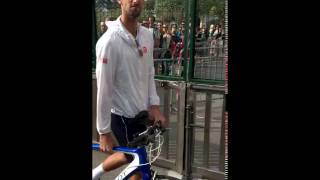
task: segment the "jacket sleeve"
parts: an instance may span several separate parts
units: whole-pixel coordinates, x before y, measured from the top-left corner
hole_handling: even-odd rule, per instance
[[[96,120],[97,126],[97,130],[99,134],[103,134],[111,132],[111,110],[112,96],[113,86],[115,71],[115,64],[117,56],[115,50],[116,48],[114,47],[115,43],[111,43],[108,39],[107,42],[98,42],[96,47],[97,61],[96,66],[97,88],[97,107],[96,111],[97,115]]]

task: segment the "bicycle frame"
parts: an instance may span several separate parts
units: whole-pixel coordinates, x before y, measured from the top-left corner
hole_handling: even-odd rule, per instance
[[[147,155],[145,147],[137,148],[131,148],[119,146],[115,146],[117,147],[113,147],[113,150],[127,154],[133,155],[134,158],[132,162],[114,179],[117,180],[125,180],[129,179],[132,174],[138,171],[140,171],[142,174],[142,179],[145,180],[149,180],[151,179],[151,175],[150,164],[146,164],[148,163],[147,159]],[[99,150],[99,144],[94,143],[93,145],[92,143],[92,148],[95,150]]]

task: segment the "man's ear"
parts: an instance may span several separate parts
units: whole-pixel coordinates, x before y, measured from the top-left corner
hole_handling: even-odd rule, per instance
[[[121,5],[122,1],[120,0],[118,0],[118,4]]]

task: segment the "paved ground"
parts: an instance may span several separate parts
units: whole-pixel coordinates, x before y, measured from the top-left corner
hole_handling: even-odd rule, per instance
[[[92,168],[94,168],[100,164],[107,156],[108,158],[108,154],[103,153],[99,152],[93,150],[92,153],[92,157],[93,159],[92,164]],[[118,174],[120,174],[120,172],[127,166],[122,166],[124,167],[121,167],[108,173],[106,173],[102,176],[101,180],[111,180],[115,179]],[[165,174],[178,175],[175,172],[171,171],[169,171],[165,169],[158,167],[153,166],[153,170],[154,169],[160,173],[158,174]]]
[[[108,155],[104,153],[98,152],[93,150],[92,153],[92,159],[93,157],[92,164],[92,168],[94,168],[100,164],[107,156],[108,158]],[[126,167],[124,166],[120,168],[112,171],[108,173],[105,173],[101,179],[102,180],[111,180],[115,179],[115,177]]]

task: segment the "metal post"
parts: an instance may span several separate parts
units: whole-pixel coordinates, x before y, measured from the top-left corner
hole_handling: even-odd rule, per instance
[[[208,168],[209,166],[209,156],[210,134],[210,130],[211,112],[211,104],[212,106],[211,99],[211,93],[207,91],[206,96],[205,114],[204,137],[204,145],[203,143],[204,153],[203,160],[204,164],[203,165]]]
[[[225,163],[224,165],[225,161],[225,127],[226,129],[225,124],[225,95],[223,95],[224,97],[223,96],[222,111],[222,118],[220,141],[220,150],[219,155],[220,153],[219,160],[219,170],[223,172],[224,172],[225,168]]]
[[[189,81],[192,77],[193,78],[194,69],[194,65],[195,59],[194,61],[195,49],[195,31],[196,25],[195,27],[196,19],[196,14],[197,4],[197,0],[191,0],[191,4],[190,8],[191,14],[191,21],[190,38],[190,59],[189,64],[188,79]]]
[[[186,84],[184,83],[179,83],[179,87],[177,91],[179,91],[178,102],[178,113],[177,120],[178,118],[177,129],[178,132],[177,137],[178,140],[177,143],[176,163],[177,171],[182,174],[183,170],[184,150],[184,135],[185,131],[184,127],[185,123],[184,121],[185,113],[185,100],[186,88]]]
[[[185,153],[186,156],[185,161],[185,175],[186,179],[190,179],[191,175],[192,165],[192,163],[191,163],[193,159],[192,156],[193,138],[193,128],[192,128],[188,125],[191,124],[193,120],[193,114],[192,105],[187,105],[186,108],[186,144]]]
[[[184,43],[184,47],[183,62],[180,63],[183,63],[183,77],[185,81],[189,81],[188,76],[188,59],[189,41],[189,16],[189,0],[185,1],[185,10],[186,8],[185,17],[185,22]]]
[[[165,118],[169,120],[170,108],[170,90],[172,89],[167,89],[166,87],[162,87],[164,88],[164,114]],[[165,159],[168,159],[169,147],[169,143],[168,143],[170,135],[169,137],[169,133],[171,132],[166,132],[168,133],[164,133],[164,137],[165,139],[164,143],[162,147],[162,152],[164,156]]]
[[[193,124],[194,118],[194,114],[193,109],[195,100],[194,99],[194,94],[195,94],[190,88],[190,84],[186,82],[185,87],[185,122],[185,142],[184,146],[185,152],[184,157],[185,155],[184,168],[184,177],[185,175],[186,179],[190,179],[192,170],[193,152],[192,148],[193,146],[193,128],[189,125],[192,124]]]

